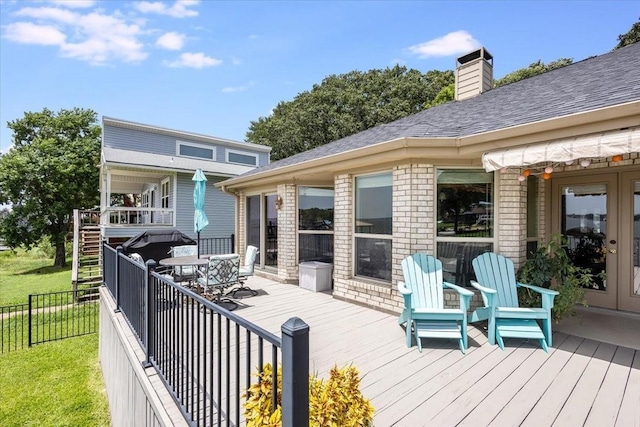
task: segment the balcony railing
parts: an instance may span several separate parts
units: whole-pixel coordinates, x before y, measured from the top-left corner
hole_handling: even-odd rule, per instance
[[[108,207],[103,210],[101,214],[101,224],[109,226],[172,226],[174,222],[174,210],[165,208],[150,208],[128,207]]]
[[[121,248],[115,250],[106,244],[103,249],[104,283],[116,301],[118,311],[122,312],[146,353],[145,367],[154,367],[189,424],[200,426],[244,425],[243,392],[259,380],[253,370],[267,362],[274,366],[282,365],[282,418],[284,427],[308,426],[309,390],[309,326],[298,318],[290,319],[282,325],[279,337],[244,319],[155,271],[155,262],[139,263],[124,255]],[[277,383],[277,371],[273,370],[272,384]],[[273,393],[272,408],[276,406],[277,393]]]

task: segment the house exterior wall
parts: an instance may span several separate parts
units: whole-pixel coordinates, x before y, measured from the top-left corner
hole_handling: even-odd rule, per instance
[[[177,156],[177,141],[184,142],[198,146],[207,146],[215,149],[214,160],[222,163],[226,163],[226,156],[227,150],[257,155],[258,159],[258,166],[262,166],[268,164],[269,160],[269,153],[257,151],[252,149],[251,145],[244,146],[230,145],[226,144],[221,140],[219,144],[192,139],[187,136],[175,136],[162,133],[150,132],[134,129],[125,128],[103,124],[103,139],[102,144],[105,147],[171,156]]]
[[[235,231],[235,199],[232,195],[224,193],[213,185],[216,183],[222,181],[223,178],[207,176],[208,181],[206,186],[204,211],[209,221],[209,225],[202,230],[200,234],[201,238],[224,237],[228,237]],[[194,183],[192,180],[193,173],[186,174],[178,173],[176,179],[177,185],[175,210],[176,214],[176,227],[182,232],[194,238],[196,237],[193,220],[194,216],[194,201],[193,197]]]

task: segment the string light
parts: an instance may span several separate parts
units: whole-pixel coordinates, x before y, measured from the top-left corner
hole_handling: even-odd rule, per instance
[[[612,156],[612,158],[613,163],[614,162],[618,162],[622,160],[623,158],[623,156],[621,155],[616,155]]]

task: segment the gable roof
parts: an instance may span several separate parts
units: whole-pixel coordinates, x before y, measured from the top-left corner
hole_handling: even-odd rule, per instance
[[[234,180],[367,147],[373,145],[404,138],[459,138],[518,126],[632,102],[640,100],[640,42],[629,46],[561,68],[490,90],[478,96],[462,101],[454,101],[425,110],[387,124],[380,125],[330,143],[289,157],[250,171],[226,182],[231,185]]]

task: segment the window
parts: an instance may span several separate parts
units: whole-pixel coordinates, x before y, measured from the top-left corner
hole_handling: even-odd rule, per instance
[[[314,261],[333,263],[334,193],[333,188],[311,187],[300,186],[298,190],[298,246],[299,262]]]
[[[258,166],[258,156],[255,154],[244,152],[231,150],[227,150],[226,153],[227,159],[225,160],[229,163],[234,163],[246,165],[251,166]]]
[[[188,157],[192,157],[205,159],[210,160],[215,160],[215,147],[204,145],[193,144],[193,143],[178,142],[178,155]]]
[[[170,182],[168,178],[161,182],[161,207],[165,209],[169,209],[170,187]]]
[[[436,254],[443,264],[443,272],[444,280],[463,286],[470,286],[470,280],[475,279],[471,265],[471,261],[479,254],[493,250],[494,226],[495,221],[493,200],[494,196],[493,173],[488,173],[483,170],[469,169],[437,169],[437,221]]]
[[[246,197],[246,239],[248,245],[252,245],[257,247],[259,251],[259,258],[256,262],[258,266],[265,267],[277,267],[278,255],[278,222],[276,204],[277,195],[273,194],[259,194]]]
[[[355,262],[355,275],[391,282],[392,224],[392,173],[355,177],[355,209],[354,222],[355,240],[354,244]]]

